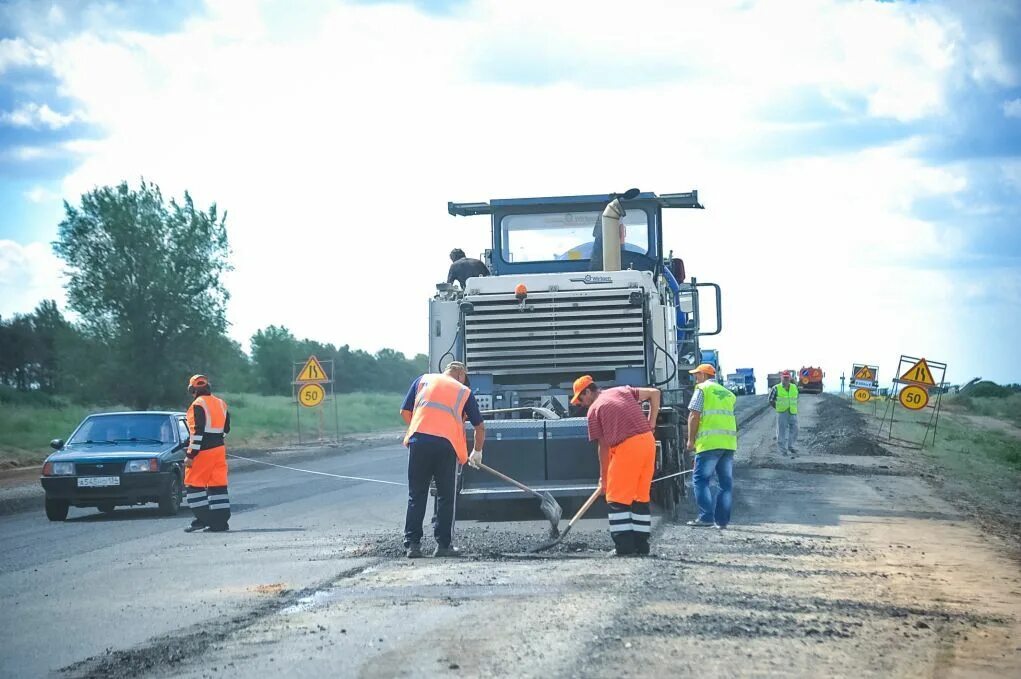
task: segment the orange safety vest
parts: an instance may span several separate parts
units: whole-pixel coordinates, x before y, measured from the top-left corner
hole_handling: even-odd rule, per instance
[[[186,414],[187,422],[191,437],[189,453],[194,454],[200,451],[224,447],[224,430],[226,425],[227,405],[223,400],[211,395],[204,395],[196,398]],[[204,411],[205,419],[203,431],[196,431],[196,424],[194,415],[195,409],[200,407]]]
[[[407,446],[412,434],[419,433],[446,438],[452,445],[459,461],[463,464],[467,462],[468,457],[466,440],[463,422],[463,410],[471,393],[470,389],[451,377],[443,374],[428,374],[422,376],[419,380],[413,414],[404,442]]]

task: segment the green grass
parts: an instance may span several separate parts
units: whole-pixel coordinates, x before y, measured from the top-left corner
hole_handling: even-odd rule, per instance
[[[59,398],[31,399],[27,403],[10,400],[0,403],[0,467],[23,466],[39,463],[51,452],[49,441],[55,438],[67,438],[80,421],[89,413],[128,410],[124,407],[97,407],[69,403]],[[264,449],[297,443],[298,439],[294,403],[290,397],[221,393],[231,411],[232,431],[228,438],[228,446],[237,448]],[[341,435],[373,432],[404,427],[398,413],[403,398],[401,394],[353,393],[337,395],[336,411]],[[307,442],[319,439],[319,415],[315,409],[303,409],[301,413],[302,441]],[[324,438],[333,439],[336,431],[334,403],[323,405]],[[167,409],[185,409],[185,402]]]
[[[954,399],[947,399],[939,418],[935,443],[930,432],[925,448],[917,453],[940,468],[954,492],[988,501],[994,500],[1002,507],[1016,506],[1018,489],[1021,485],[1021,439],[1008,431],[999,430],[991,425],[983,426],[968,419]],[[932,411],[927,410],[917,413],[898,407],[895,411],[894,437],[920,443]],[[854,406],[867,417],[870,434],[875,435],[887,405],[881,402],[875,416],[870,405]],[[880,443],[886,440],[889,422],[878,437]],[[1009,422],[1015,420],[1010,415],[996,418]],[[988,410],[980,410],[981,414],[995,416]],[[1010,399],[989,399],[1004,403]]]
[[[957,407],[976,415],[986,415],[1007,421],[1021,428],[1021,393],[1015,393],[1005,397],[986,397],[958,396],[947,399],[947,404],[953,407]]]

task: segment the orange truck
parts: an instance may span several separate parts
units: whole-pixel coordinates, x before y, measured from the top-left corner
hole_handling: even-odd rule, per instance
[[[823,379],[825,374],[820,367],[802,367],[798,373],[798,387],[800,392],[805,393],[823,393]]]

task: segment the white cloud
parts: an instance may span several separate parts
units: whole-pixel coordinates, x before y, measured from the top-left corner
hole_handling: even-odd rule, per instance
[[[15,127],[23,127],[36,128],[45,127],[51,130],[56,130],[67,126],[76,120],[76,116],[72,114],[62,114],[53,110],[46,104],[27,103],[11,111],[0,112],[0,125],[7,125]]]
[[[123,32],[116,40],[85,35],[55,46],[49,55],[64,94],[80,103],[82,114],[110,131],[107,137],[83,149],[84,163],[62,183],[65,196],[144,175],[173,196],[188,188],[201,204],[215,200],[227,211],[236,270],[229,278],[233,331],[240,341],[268,323],[287,324],[297,335],[373,349],[387,345],[413,354],[426,348],[426,299],[445,272],[451,246],[477,254],[488,245],[488,222],[447,216],[445,201],[609,191],[635,185],[660,192],[699,188],[708,211],[668,215],[666,242],[687,261],[691,274],[724,285],[726,333],[718,339],[726,367],[889,360],[901,351],[917,351],[912,328],[939,328],[920,339],[945,358],[964,332],[955,325],[951,278],[924,265],[941,262],[964,242],[964,232],[940,228],[910,216],[916,200],[956,196],[968,186],[966,174],[917,161],[912,141],[856,152],[769,160],[747,150],[779,133],[757,113],[806,88],[838,102],[861,100],[869,116],[915,121],[945,111],[949,79],[959,59],[957,27],[935,20],[924,7],[871,3],[642,3],[623,22],[618,5],[576,1],[558,4],[477,2],[459,20],[437,19],[401,5],[329,6],[285,36],[275,31],[286,5],[213,3],[207,16],[189,21],[181,32],[158,37]],[[537,68],[572,66],[542,86],[480,80],[480,71],[496,53],[509,74],[538,54],[546,55]],[[627,83],[625,69],[600,83],[600,67],[624,56],[634,68],[677,69],[673,78]],[[779,325],[798,329],[775,342],[767,329]]]
[[[1009,118],[1021,118],[1021,98],[1015,98],[1015,99],[1003,102],[1003,111],[1005,116]]]
[[[59,199],[60,195],[41,186],[34,186],[24,193],[25,198],[34,203],[43,203]]]
[[[33,45],[21,38],[5,38],[0,40],[0,75],[11,68],[33,66],[46,66],[49,62],[47,51],[43,48]]]
[[[53,254],[49,244],[37,242],[22,244],[9,240],[0,240],[0,316],[7,317],[15,313],[26,313],[32,311],[41,300],[48,299],[64,300],[61,273],[62,269],[60,260]]]

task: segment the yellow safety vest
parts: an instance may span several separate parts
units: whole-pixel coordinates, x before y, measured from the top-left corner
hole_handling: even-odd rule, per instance
[[[776,411],[780,413],[789,411],[792,414],[798,414],[798,388],[792,381],[788,389],[784,390],[782,383],[776,385],[777,395],[775,405]]]
[[[695,440],[695,454],[710,450],[726,450],[735,451],[737,447],[737,430],[735,412],[736,395],[715,382],[704,382],[695,386],[703,392],[703,407]]]

